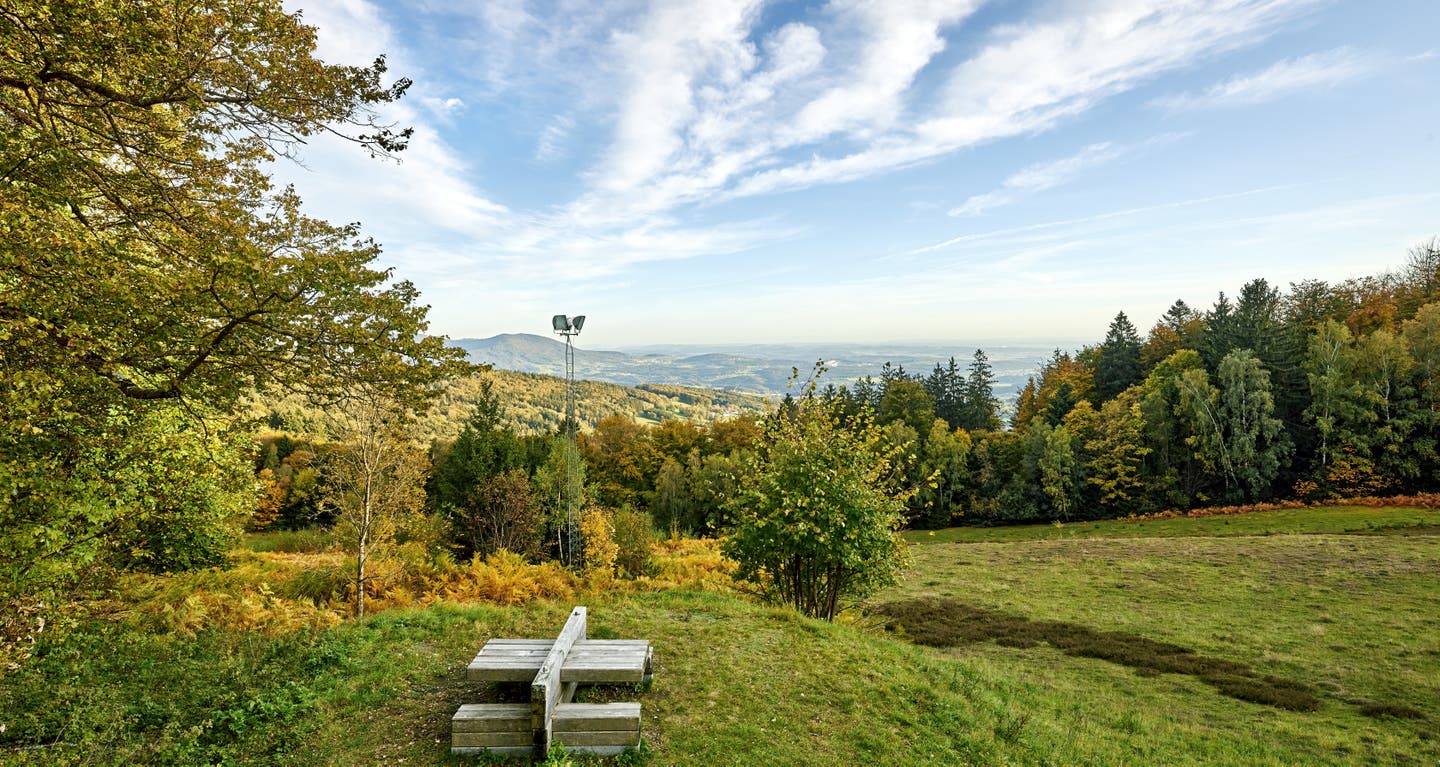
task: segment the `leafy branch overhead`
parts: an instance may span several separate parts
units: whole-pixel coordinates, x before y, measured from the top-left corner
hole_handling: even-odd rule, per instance
[[[315,31],[275,0],[219,0],[203,3],[142,3],[105,0],[77,3],[0,0],[0,349],[0,549],[0,602],[43,581],[56,582],[107,552],[142,545],[122,539],[149,496],[168,484],[163,444],[140,447],[148,432],[132,425],[179,422],[207,433],[223,427],[242,395],[266,386],[332,400],[357,387],[416,402],[432,396],[437,382],[467,368],[460,353],[427,334],[426,309],[413,285],[374,263],[381,250],[354,225],[334,225],[305,215],[294,190],[273,188],[265,164],[295,154],[307,139],[324,134],[344,137],[375,156],[390,157],[404,149],[411,132],[383,123],[377,110],[405,93],[409,80],[388,80],[384,58],[366,67],[336,66],[315,59]],[[116,456],[152,456],[134,470],[114,471]],[[33,562],[57,563],[41,579]]]
[[[380,250],[353,225],[336,226],[305,216],[292,189],[273,190],[261,164],[293,152],[306,138],[322,132],[344,136],[376,154],[403,150],[407,133],[379,123],[374,108],[401,96],[409,81],[386,84],[383,58],[365,68],[327,65],[313,58],[314,30],[273,3],[142,4],[40,4],[8,0],[0,5],[0,37],[8,54],[0,63],[0,115],[6,127],[0,146],[0,205],[6,232],[0,264],[0,321],[18,366],[104,380],[120,395],[134,399],[196,398],[224,406],[252,385],[270,383],[327,391],[359,377],[411,385],[435,380],[436,362],[452,364],[458,358],[437,339],[425,338],[425,314],[413,286],[372,265]]]

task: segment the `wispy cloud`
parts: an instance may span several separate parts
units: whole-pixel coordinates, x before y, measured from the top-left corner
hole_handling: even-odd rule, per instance
[[[1154,104],[1173,111],[1258,104],[1296,93],[1332,87],[1368,74],[1374,70],[1374,63],[1346,48],[1333,50],[1280,61],[1259,72],[1234,76],[1199,93],[1186,93],[1157,99]]]
[[[1105,142],[1090,145],[1074,155],[1057,160],[1033,164],[1008,177],[997,190],[972,196],[959,206],[949,211],[950,216],[972,216],[982,214],[992,209],[1015,202],[1019,197],[1032,193],[1047,190],[1068,182],[1084,171],[1109,162],[1126,154],[1128,148]]]
[[[1114,0],[1092,5],[1057,5],[1068,12],[1043,21],[993,29],[976,53],[944,74],[944,85],[938,98],[922,98],[919,93],[906,92],[903,104],[911,119],[889,130],[877,132],[857,150],[841,155],[814,155],[793,162],[773,155],[736,179],[726,194],[742,196],[848,181],[904,167],[998,139],[1045,130],[1143,82],[1207,56],[1255,42],[1315,3],[1310,0],[1229,0],[1217,3]]]
[[[1432,60],[1440,57],[1440,49],[1430,49],[1421,53],[1405,57],[1408,62],[1419,62]]]
[[[534,157],[539,162],[551,162],[565,154],[565,142],[576,124],[572,116],[566,115],[559,115],[544,127],[537,138]]]
[[[1070,236],[1068,230],[1072,227],[1120,219],[1131,218],[1142,214],[1191,207],[1216,202],[1264,194],[1291,188],[1289,185],[1277,185],[1218,195],[1213,195],[1146,206],[1122,209],[1091,215],[976,233],[968,233],[907,251],[905,255],[916,256],[961,246],[1008,241],[1040,235],[1046,238],[1062,238]]]
[[[540,163],[583,162],[577,193],[548,207],[516,208],[495,200],[463,153],[445,141],[450,122],[484,109],[484,92],[466,92],[454,78],[428,77],[416,86],[418,107],[399,106],[389,114],[417,130],[401,168],[383,171],[342,159],[301,187],[329,186],[346,207],[343,220],[384,221],[377,236],[428,245],[398,249],[448,265],[459,252],[475,272],[522,263],[584,261],[587,275],[614,273],[640,262],[732,253],[791,235],[796,227],[772,221],[707,224],[697,208],[730,200],[870,177],[1012,136],[1047,130],[1112,96],[1176,69],[1263,38],[1311,6],[1316,0],[1109,0],[1088,4],[1057,3],[1045,18],[982,31],[971,48],[947,51],[955,32],[970,21],[981,0],[833,0],[819,12],[774,29],[763,28],[763,0],[707,0],[689,5],[624,1],[533,6],[514,0],[479,4],[424,0],[420,7],[442,19],[465,17],[478,32],[468,44],[490,44],[477,76],[482,88],[523,94],[527,77],[552,76],[590,84],[574,103],[537,105],[532,155]],[[309,0],[325,57],[353,63],[388,50],[396,72],[417,73],[422,52],[407,51],[374,4],[365,0]],[[1072,157],[1028,167],[956,208],[957,215],[974,214],[1054,186],[1131,151],[1128,147],[1097,143]],[[603,147],[595,157],[572,156],[579,135]]]

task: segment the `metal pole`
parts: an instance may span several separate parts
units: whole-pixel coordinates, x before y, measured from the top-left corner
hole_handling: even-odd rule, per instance
[[[573,567],[579,564],[578,520],[580,501],[579,459],[577,440],[578,421],[575,414],[576,400],[574,377],[574,356],[573,337],[579,333],[584,324],[585,316],[570,317],[562,314],[552,316],[552,326],[555,332],[563,336],[565,341],[566,378],[565,391],[565,417],[564,432],[566,460],[564,497],[565,509],[564,531],[559,533],[557,537],[562,563]]]
[[[566,432],[566,533],[567,541],[566,564],[572,567],[577,565],[579,497],[578,488],[578,462],[577,425],[575,413],[574,355],[573,334],[568,332],[565,336],[566,346],[566,400],[565,404]]]

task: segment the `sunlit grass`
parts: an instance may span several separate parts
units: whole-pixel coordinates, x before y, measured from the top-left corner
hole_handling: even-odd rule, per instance
[[[1402,763],[1440,758],[1440,745],[1432,736],[1440,716],[1440,613],[1440,537],[1432,535],[1332,535],[1313,534],[1242,537],[1092,538],[1034,541],[942,544],[914,547],[915,567],[907,581],[881,599],[902,612],[910,599],[942,600],[963,604],[949,619],[1022,625],[1027,633],[1007,647],[995,626],[916,628],[919,638],[948,647],[934,652],[961,661],[978,663],[1046,691],[1050,706],[1065,720],[1094,722],[1122,716],[1144,743],[1123,739],[1140,754],[1195,755],[1180,761],[1235,760],[1241,763]],[[1200,674],[1131,670],[1104,648],[1085,652],[1095,634],[1172,645],[1199,656],[1241,666],[1258,678],[1272,677],[1305,685],[1319,696],[1319,708],[1311,714],[1234,701]],[[1099,762],[1121,758],[1108,741],[1091,743]],[[1216,525],[1221,519],[1170,520],[1176,525]],[[1044,636],[1064,629],[1077,636]],[[952,637],[926,637],[933,630]],[[1248,742],[1250,751],[1230,751]]]
[[[1364,533],[1402,531],[1440,533],[1440,510],[1416,508],[1337,506],[1276,510],[1204,517],[1145,520],[1109,520],[996,527],[958,527],[935,531],[913,530],[904,534],[911,543],[990,542],[1078,539],[1089,538],[1204,537],[1257,535]]]

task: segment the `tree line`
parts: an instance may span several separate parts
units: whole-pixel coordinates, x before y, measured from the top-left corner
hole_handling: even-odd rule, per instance
[[[808,402],[821,402],[840,424],[872,424],[883,437],[897,486],[907,489],[903,518],[910,527],[1096,519],[1212,505],[1415,492],[1434,489],[1440,462],[1440,377],[1440,240],[1415,246],[1403,271],[1341,282],[1300,281],[1283,292],[1259,278],[1244,285],[1234,300],[1222,294],[1203,312],[1178,299],[1143,337],[1124,312],[1117,313],[1103,341],[1072,352],[1056,350],[1017,395],[1005,423],[986,353],[978,349],[964,368],[953,357],[921,375],[890,364],[848,386],[816,385],[783,399],[769,417],[797,412]],[[734,523],[730,501],[742,494],[744,467],[762,448],[766,419],[744,416],[701,425],[673,419],[651,426],[612,414],[578,437],[586,498],[597,506],[643,512],[662,533],[715,535]],[[477,498],[486,497],[492,509],[553,505],[554,479],[545,470],[550,438],[515,434],[498,415],[500,403],[491,397],[453,443],[432,448],[436,482],[450,488],[432,497],[431,508],[453,519],[482,513]],[[477,497],[465,488],[490,488]]]
[[[983,366],[961,382],[953,361],[924,377],[886,366],[876,381],[864,380],[848,392],[831,388],[822,393],[849,408],[869,407],[895,444],[913,445],[907,481],[921,488],[909,504],[909,522],[917,526],[1078,520],[1280,499],[1314,500],[1434,490],[1440,477],[1440,303],[1440,239],[1413,247],[1403,270],[1334,284],[1306,279],[1282,291],[1260,278],[1245,284],[1233,300],[1222,293],[1206,311],[1177,300],[1143,337],[1123,311],[1115,316],[1103,341],[1070,353],[1058,349],[1018,394],[1008,428],[1000,429],[993,408],[980,407],[968,422],[965,409],[983,398]]]

